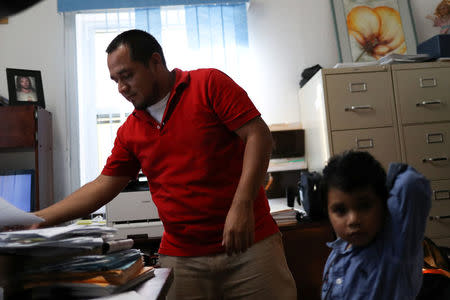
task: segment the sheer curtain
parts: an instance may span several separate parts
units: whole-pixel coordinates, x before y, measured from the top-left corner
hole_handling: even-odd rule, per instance
[[[76,84],[72,82],[67,83],[69,107],[74,107],[75,100],[76,106],[70,117],[70,128],[75,127],[79,130],[67,130],[73,135],[70,144],[74,146],[79,143],[79,155],[75,149],[70,159],[78,163],[79,169],[72,171],[73,176],[81,178],[78,184],[82,185],[98,176],[111,150],[117,129],[134,109],[118,92],[116,85],[110,80],[106,62],[106,47],[117,34],[128,29],[137,28],[151,33],[161,43],[169,69],[176,68],[188,70],[206,67],[215,67],[225,72],[244,88],[248,81],[248,40],[246,3],[238,4],[204,5],[183,6],[183,5],[133,9],[122,9],[88,12],[65,13],[66,29],[66,39],[76,38],[76,54],[67,41],[66,51],[68,63],[75,64]],[[76,180],[71,181],[76,184]]]

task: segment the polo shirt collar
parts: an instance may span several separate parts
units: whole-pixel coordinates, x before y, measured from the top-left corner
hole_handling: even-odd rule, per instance
[[[170,93],[169,99],[167,104],[166,111],[170,105],[172,105],[173,100],[175,95],[182,92],[187,85],[189,85],[190,81],[190,76],[189,71],[183,71],[177,68],[174,68],[171,72],[175,72],[175,82]],[[154,121],[150,114],[145,110],[140,110],[134,109],[132,113],[135,116],[145,121],[151,122],[153,123]]]
[[[340,238],[337,238],[335,241],[327,243],[327,245],[330,249],[331,248],[341,254],[352,251],[353,247],[348,247],[350,248],[346,249],[349,243],[346,241]]]

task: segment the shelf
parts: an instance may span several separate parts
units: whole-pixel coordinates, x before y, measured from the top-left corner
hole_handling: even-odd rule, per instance
[[[294,170],[306,170],[307,168],[307,164],[304,157],[295,157],[293,158],[289,158],[271,159],[269,163],[269,166],[267,172],[278,172]]]
[[[0,117],[2,121],[0,124],[0,148],[34,148],[36,144],[36,135],[37,127],[36,129],[35,106],[5,106],[0,108]]]
[[[269,128],[271,132],[279,131],[294,130],[298,130],[303,129],[301,122],[296,122],[294,123],[281,123],[271,124],[270,123]]]
[[[52,118],[51,113],[40,107],[33,105],[20,105],[18,106],[1,106],[0,109],[0,142],[0,169],[5,170],[12,170],[31,169],[35,170],[35,207],[32,209],[41,209],[53,204],[53,166],[52,149],[53,145],[52,134]]]

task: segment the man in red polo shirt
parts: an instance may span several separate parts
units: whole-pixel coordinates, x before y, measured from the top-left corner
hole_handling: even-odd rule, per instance
[[[295,283],[287,266],[279,230],[271,216],[267,199],[262,184],[269,162],[272,144],[270,131],[244,90],[223,73],[214,69],[202,69],[188,72],[177,69],[168,71],[161,47],[153,37],[144,31],[130,30],[117,36],[107,48],[110,77],[117,83],[119,92],[134,105],[135,109],[118,131],[113,150],[100,176],[53,206],[35,213],[45,219],[44,226],[58,223],[84,215],[97,209],[113,199],[140,170],[147,176],[151,194],[165,228],[159,249],[161,266],[173,268],[175,278],[169,293],[168,299],[189,299],[197,297],[201,299],[296,299]]]

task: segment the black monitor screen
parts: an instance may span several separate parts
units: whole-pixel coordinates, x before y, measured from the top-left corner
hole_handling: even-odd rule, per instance
[[[271,158],[279,158],[300,157],[304,156],[304,130],[286,130],[284,131],[276,131],[272,132],[272,135],[274,143],[274,147]]]
[[[29,212],[34,211],[35,194],[34,185],[34,170],[17,170],[15,171],[0,171],[0,197],[4,199],[16,207],[24,211]]]

